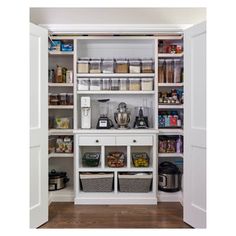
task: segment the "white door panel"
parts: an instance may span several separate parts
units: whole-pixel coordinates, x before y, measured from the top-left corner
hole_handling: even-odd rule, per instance
[[[184,135],[185,141],[184,154],[185,158],[184,163],[184,221],[195,228],[206,228],[206,26],[205,22],[188,29],[185,33],[184,38],[184,47],[185,51],[184,60],[184,70],[185,68],[184,83],[184,103],[185,118]]]
[[[46,222],[48,219],[48,156],[47,145],[48,123],[47,119],[48,115],[47,98],[47,81],[48,71],[47,41],[48,31],[30,23],[30,227],[35,228]]]

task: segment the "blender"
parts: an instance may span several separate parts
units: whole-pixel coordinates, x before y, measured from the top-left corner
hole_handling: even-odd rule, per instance
[[[133,128],[140,129],[144,129],[149,128],[148,119],[148,109],[149,108],[145,107],[139,106],[141,107],[135,107],[135,110],[136,116]]]
[[[101,99],[96,101],[100,102],[99,103],[100,116],[98,120],[96,128],[99,129],[111,129],[109,128],[113,127],[113,125],[112,121],[108,118],[109,109],[108,108],[108,101],[111,99]]]

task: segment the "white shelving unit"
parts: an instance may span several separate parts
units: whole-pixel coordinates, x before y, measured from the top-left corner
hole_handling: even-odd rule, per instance
[[[51,87],[72,87],[75,85],[72,83],[48,83],[48,86]]]
[[[179,58],[183,57],[184,54],[183,53],[175,54],[163,53],[159,53],[158,56],[160,58]]]
[[[72,109],[75,107],[72,105],[49,105],[48,108],[51,109]]]
[[[70,157],[74,157],[74,153],[50,153],[49,156],[49,158],[54,157],[64,157],[69,158]]]
[[[86,74],[79,73],[78,72],[77,77],[96,78],[131,78],[129,77],[134,78],[147,78],[154,77],[155,75],[155,73],[118,73],[108,74],[104,73],[94,74],[90,73]]]
[[[158,153],[158,157],[179,157],[183,158],[183,153]]]
[[[169,105],[169,104],[164,105],[166,104],[162,104],[157,106],[159,107],[157,108],[162,109],[183,109],[183,105],[179,104],[170,105],[172,104]]]

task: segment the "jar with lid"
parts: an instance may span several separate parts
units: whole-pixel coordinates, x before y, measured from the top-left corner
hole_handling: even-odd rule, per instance
[[[130,78],[129,81],[129,90],[134,91],[139,91],[141,86],[140,85],[140,78]]]
[[[166,64],[164,59],[159,59],[158,62],[158,83],[164,83],[166,82],[165,78]]]
[[[91,73],[98,74],[96,73],[101,73],[101,60],[99,59],[91,59],[90,62],[89,72]]]
[[[111,81],[111,90],[119,90],[119,79],[117,78],[112,78]]]
[[[62,83],[63,82],[62,73],[62,67],[58,65],[57,64],[56,73],[56,83]]]
[[[66,75],[66,83],[73,83],[73,74],[72,70],[67,70]]]
[[[123,90],[128,90],[127,78],[120,78],[120,85],[119,89],[125,91]]]
[[[110,90],[110,86],[111,88],[110,83],[110,79],[108,78],[103,78],[102,81],[102,90]]]
[[[77,62],[77,69],[78,73],[89,73],[89,58],[80,58]]]
[[[62,83],[66,83],[66,76],[67,68],[63,67],[62,70]]]
[[[151,59],[142,59],[142,65],[141,69],[142,73],[152,73],[154,72],[153,67],[153,60]]]
[[[50,95],[50,105],[58,105],[59,103],[59,101],[58,94],[53,93],[51,94]]]
[[[104,59],[102,62],[102,73],[109,73],[107,74],[111,73],[114,73],[114,60],[112,59]]]
[[[116,59],[115,72],[116,73],[129,73],[128,62],[128,60],[124,59]]]
[[[66,99],[67,105],[73,105],[73,93],[67,93]]]
[[[59,105],[67,105],[67,94],[65,93],[60,93],[59,96]]]
[[[152,91],[153,89],[153,78],[142,78],[141,81],[141,90],[146,91]]]
[[[101,90],[101,79],[99,78],[90,78],[90,90],[94,91],[95,90]]]
[[[89,90],[89,78],[78,78],[77,81],[77,89],[80,90],[85,90],[85,91]]]
[[[183,63],[181,59],[174,59],[174,82],[177,83],[183,82],[180,80],[182,80],[181,76],[183,67]]]
[[[171,59],[166,59],[166,72],[165,72],[166,74],[165,79],[166,77],[166,82],[169,83],[174,83],[174,61]]]
[[[130,59],[129,62],[129,73],[140,73],[141,71],[141,61],[138,59]]]

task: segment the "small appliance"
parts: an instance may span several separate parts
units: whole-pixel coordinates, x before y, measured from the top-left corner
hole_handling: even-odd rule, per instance
[[[91,127],[91,102],[90,97],[86,96],[88,97],[81,97],[81,128],[84,129],[90,129]]]
[[[108,101],[111,99],[102,99],[98,100],[99,104],[100,114],[100,116],[98,120],[96,128],[99,129],[109,129],[114,126],[113,125],[112,121],[108,118],[109,111],[108,106]]]
[[[159,190],[166,192],[176,192],[180,190],[181,188],[181,173],[178,167],[174,164],[170,162],[165,161],[160,164],[159,167],[158,172],[159,170],[159,177],[158,186]]]
[[[136,108],[138,107],[135,108],[136,112],[136,116],[135,121],[133,127],[133,128],[140,129],[144,129],[149,128],[148,119],[148,115],[147,117],[148,112],[148,108],[146,107],[140,107]]]
[[[52,169],[50,173],[49,171],[49,191],[53,191],[62,189],[66,187],[66,184],[69,180],[66,175],[68,174],[65,172],[57,172],[54,168],[53,171]]]
[[[130,121],[130,112],[128,111],[126,103],[122,102],[118,105],[117,112],[114,113],[114,118],[118,126],[117,128],[120,129],[129,129],[129,126],[128,125]]]

